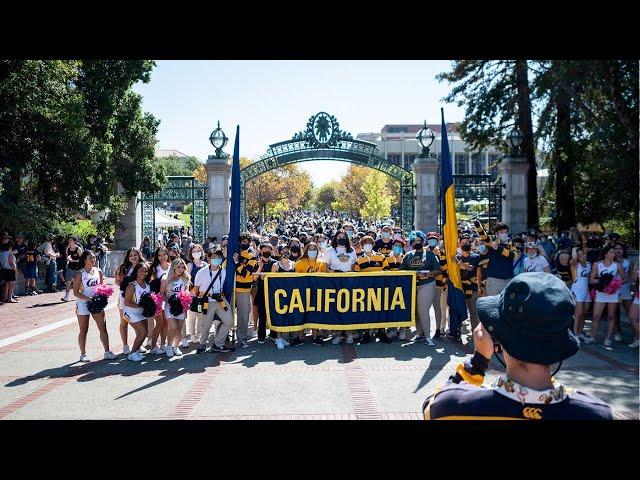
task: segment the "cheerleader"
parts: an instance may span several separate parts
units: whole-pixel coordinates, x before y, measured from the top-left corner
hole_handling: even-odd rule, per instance
[[[613,332],[615,324],[615,313],[620,297],[620,289],[616,293],[608,294],[603,291],[597,291],[593,312],[593,318],[591,332],[591,336],[585,337],[584,342],[590,344],[595,342],[597,337],[599,322],[606,305],[607,311],[607,331],[603,346],[610,347],[612,343],[610,338]],[[604,274],[609,274],[620,279],[624,283],[626,280],[626,275],[620,263],[614,261],[615,253],[613,246],[606,246],[603,250],[603,260],[597,263],[592,269],[590,276],[590,282],[595,284],[599,282],[600,277]]]
[[[187,265],[187,271],[190,275],[191,284],[195,285],[195,277],[198,271],[208,265],[204,258],[205,254],[203,247],[196,243],[193,243],[188,253],[189,262]],[[202,329],[203,315],[189,310],[187,313],[187,334],[186,338],[190,337],[189,343],[194,344],[199,343],[200,333]],[[183,341],[182,347],[185,348],[186,346]]]
[[[180,349],[180,337],[185,318],[185,313],[184,308],[180,314],[175,314],[171,312],[171,306],[169,299],[173,296],[183,292],[188,292],[191,281],[185,262],[182,258],[176,258],[171,264],[167,276],[161,281],[160,294],[164,296],[166,300],[164,307],[164,311],[168,324],[168,331],[167,344],[165,348],[166,357],[179,356],[183,355]]]
[[[80,331],[78,337],[78,341],[81,354],[79,362],[89,362],[90,360],[86,353],[86,341],[89,325],[89,318],[90,314],[87,304],[96,292],[98,285],[105,283],[103,273],[99,268],[95,267],[96,256],[91,250],[86,250],[81,255],[79,261],[82,269],[75,273],[73,281],[73,291],[76,298],[76,313],[78,320]],[[92,313],[91,315],[96,323],[100,333],[100,339],[105,350],[104,359],[109,360],[115,359],[117,356],[110,351],[108,334],[105,321],[105,311],[97,313]]]
[[[117,268],[115,276],[115,284],[119,286],[123,281],[123,280],[131,275],[135,266],[140,262],[145,260],[140,250],[131,247],[126,253],[123,263]],[[124,315],[123,309],[125,292],[126,288],[123,287],[118,295],[118,307],[120,318],[119,332],[121,337],[123,348],[123,354],[128,356],[131,352],[128,343],[128,322]]]
[[[637,266],[633,266],[631,277],[633,280],[633,301],[630,307],[629,314],[629,319],[632,326],[634,337],[634,341],[628,346],[632,348],[638,348],[640,344],[639,336],[640,338],[639,322],[640,304],[639,275]]]
[[[149,354],[159,355],[165,353],[163,346],[166,340],[168,326],[163,310],[157,316],[147,319],[147,345],[145,348],[150,350]],[[147,279],[146,279],[150,286],[151,291],[155,293],[159,292],[162,279],[167,275],[170,266],[168,249],[164,247],[160,247],[155,252],[154,259],[149,269]],[[157,345],[158,338],[160,335],[160,346]]]
[[[150,293],[150,287],[146,280],[149,270],[147,263],[143,261],[135,265],[131,275],[133,280],[126,288],[123,304],[124,315],[127,321],[134,329],[136,333],[136,337],[133,344],[132,351],[127,358],[132,361],[140,361],[144,358],[140,350],[147,334],[147,319],[143,315],[143,309],[139,304],[141,298],[144,293]]]
[[[616,329],[614,336],[614,340],[618,341],[622,341],[621,334],[620,316],[622,305],[629,316],[633,298],[631,290],[631,285],[630,274],[633,269],[634,265],[626,256],[626,248],[620,243],[614,243],[615,261],[623,266],[622,267],[627,279],[620,288],[620,302],[621,306],[616,315]]]
[[[585,317],[589,309],[591,301],[589,290],[589,279],[592,268],[591,262],[587,261],[587,255],[582,247],[574,247],[572,251],[571,266],[573,278],[575,279],[571,287],[571,291],[576,301],[574,327],[574,333],[581,341],[585,341],[584,328]]]

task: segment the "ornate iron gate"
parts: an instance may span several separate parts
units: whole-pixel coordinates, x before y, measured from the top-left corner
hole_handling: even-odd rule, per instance
[[[491,230],[497,222],[502,220],[502,190],[504,187],[499,176],[494,182],[491,175],[467,175],[460,174],[454,175],[455,195],[456,201],[462,200],[462,203],[472,201],[481,202],[487,206],[483,213],[476,215],[484,224],[488,223]],[[442,202],[438,201],[439,215],[439,219],[442,219]],[[442,227],[441,220],[439,220],[440,227]]]
[[[142,225],[143,237],[155,238],[156,233],[155,210],[157,202],[180,201],[192,203],[192,222],[194,242],[203,243],[206,238],[207,226],[207,185],[201,183],[191,176],[168,176],[167,183],[163,189],[159,192],[152,194],[143,193],[141,201]]]

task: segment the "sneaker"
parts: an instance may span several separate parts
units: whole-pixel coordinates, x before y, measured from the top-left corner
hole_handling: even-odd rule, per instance
[[[69,296],[64,296],[66,297],[62,297],[61,300],[65,302],[69,302],[70,301],[68,297]]]
[[[196,351],[196,354],[200,354],[203,353],[207,350],[205,346],[203,345],[202,345],[198,347]]]
[[[199,343],[199,336],[198,338],[192,337],[189,341],[190,344],[195,344]]]
[[[586,339],[585,335],[581,333],[581,334],[576,335],[577,338],[582,342]]]
[[[129,355],[131,353],[130,348],[128,345],[125,345],[123,348],[123,355]]]
[[[174,356],[174,351],[173,347],[169,346],[166,346],[164,350],[167,357],[169,357],[169,358]],[[153,353],[153,352],[154,351],[150,352]]]
[[[377,334],[377,338],[378,338],[380,342],[387,344],[391,344],[393,342],[391,338],[384,332],[381,332]]]
[[[410,340],[413,342],[417,342],[424,341],[426,340],[425,336],[421,335],[416,335]]]
[[[89,362],[90,362],[90,358],[85,354],[82,354],[80,357],[79,361],[84,363]]]
[[[640,340],[638,339],[634,340],[630,345],[629,343],[628,347],[633,348],[638,348],[640,345]]]
[[[238,340],[238,346],[240,346],[240,348],[249,348],[249,344],[244,340]]]
[[[139,353],[141,354],[145,354],[149,353],[149,349],[142,346],[140,346],[138,350]]]
[[[227,352],[231,351],[223,345],[224,346],[219,347],[214,344],[214,345],[211,346],[207,351],[211,353],[221,353]]]
[[[266,339],[263,338],[263,339],[258,338],[257,342],[259,343],[257,344],[264,344]]]
[[[427,337],[425,344],[428,346],[433,346],[435,345],[432,339],[428,338]]]
[[[282,340],[283,345],[286,347],[291,345],[290,342],[289,342],[283,338],[281,338]]]
[[[150,350],[151,348],[151,341],[149,340],[147,340],[147,342],[144,347],[146,350]]]
[[[303,340],[298,337],[295,337],[291,340],[290,344],[293,346],[300,346],[304,344]]]
[[[189,342],[185,337],[181,342],[180,347],[184,348],[188,348],[189,346]]]
[[[612,345],[612,341],[608,338],[604,340],[603,345],[606,347],[611,347]]]
[[[346,343],[348,344],[352,344],[354,343],[354,339],[353,334],[349,333],[347,336]]]
[[[322,346],[324,345],[324,341],[319,335],[315,337],[312,342],[314,345],[318,345]]]
[[[359,344],[366,344],[371,343],[371,336],[369,332],[368,331],[364,333],[361,340],[360,340]]]
[[[150,349],[149,354],[154,355],[160,355],[165,353],[165,350],[162,348],[158,346],[155,346],[151,351]]]
[[[620,342],[622,341],[622,337],[621,337],[620,333],[615,333],[614,335],[614,339],[615,341]]]
[[[134,352],[130,354],[129,354],[127,358],[132,361],[138,362],[142,360],[143,360],[144,357],[139,353],[138,352]]]
[[[583,342],[586,344],[591,344],[595,343],[595,339],[592,337],[587,335],[583,335]]]
[[[104,353],[104,359],[107,360],[112,360],[117,358],[117,356],[113,353],[114,352],[108,351]]]
[[[182,356],[183,354],[179,347],[174,347],[173,350],[174,355],[177,356]]]
[[[337,345],[341,343],[342,341],[342,339],[340,335],[335,335],[331,341],[331,342],[333,345]],[[351,337],[352,342],[353,341],[353,337]]]
[[[398,337],[398,339],[402,341],[405,341],[406,339],[406,331],[407,330],[403,329],[399,332]]]
[[[284,343],[282,338],[277,338],[275,341],[276,347],[281,350],[285,348]]]
[[[435,332],[435,333],[432,338],[432,340],[436,340],[442,337],[441,333],[439,329],[438,328]]]

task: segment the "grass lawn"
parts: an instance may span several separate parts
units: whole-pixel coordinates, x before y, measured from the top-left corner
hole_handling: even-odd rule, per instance
[[[178,219],[184,221],[185,223],[185,228],[187,228],[191,225],[190,222],[190,214],[185,213],[181,213],[179,214],[178,215]]]

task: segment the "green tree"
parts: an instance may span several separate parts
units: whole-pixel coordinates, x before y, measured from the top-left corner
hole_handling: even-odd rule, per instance
[[[390,209],[392,200],[391,196],[387,193],[387,175],[377,170],[371,170],[367,175],[361,188],[366,200],[363,206],[359,211],[362,218],[368,220],[379,220],[390,215]]]
[[[164,172],[166,176],[194,176],[194,172],[201,167],[204,169],[203,162],[192,156],[184,158],[173,155],[165,157],[155,157],[153,163],[164,168]]]
[[[327,209],[331,209],[331,204],[337,200],[339,195],[340,183],[339,181],[331,181],[321,186],[318,190],[315,196],[315,205],[317,209],[321,211]]]

